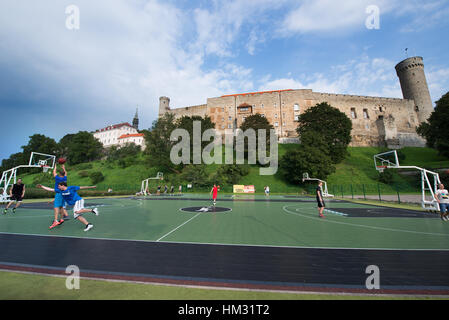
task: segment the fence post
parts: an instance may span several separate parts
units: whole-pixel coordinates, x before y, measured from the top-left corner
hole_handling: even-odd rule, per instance
[[[365,202],[366,200],[366,195],[365,186],[366,185],[362,184],[363,193],[364,197]]]
[[[396,184],[396,188],[398,200],[398,204],[400,204],[401,203],[400,198],[399,188]]]
[[[353,185],[351,183],[351,191],[352,199],[354,199]]]
[[[381,196],[380,185],[379,183],[377,184],[378,188],[379,201],[382,202]]]

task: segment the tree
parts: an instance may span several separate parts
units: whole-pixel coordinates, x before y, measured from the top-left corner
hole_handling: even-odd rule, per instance
[[[239,182],[240,178],[249,174],[250,169],[248,165],[231,165],[223,164],[217,169],[215,173],[212,177],[212,181],[211,182],[219,184],[224,184],[233,185]]]
[[[6,171],[20,165],[27,164],[29,158],[27,159],[25,158],[23,152],[18,152],[20,153],[15,153],[11,155],[8,159],[3,159],[1,164],[0,171],[1,172]]]
[[[417,129],[417,133],[426,139],[427,146],[438,150],[439,154],[444,156],[449,157],[449,91],[439,99],[436,103],[435,109],[432,113],[427,122],[423,122]]]
[[[103,150],[103,146],[101,142],[97,139],[90,133],[86,131],[81,131],[77,133],[72,135],[67,135],[60,140],[60,146],[61,150],[64,150],[64,154],[67,158],[67,162],[72,165],[78,164],[80,163],[93,161],[98,159],[101,157]]]
[[[215,125],[209,116],[205,116],[204,118],[200,116],[183,116],[175,121],[176,128],[185,130],[189,133],[190,141],[190,154],[191,164],[193,161],[193,156],[194,150],[193,146],[194,142],[193,130],[195,121],[199,122],[201,126],[201,131],[200,140],[205,131],[209,129],[215,129]],[[201,146],[201,150],[211,142],[209,141],[200,141]]]
[[[206,172],[206,165],[202,164],[198,164],[200,165],[187,165],[184,169],[182,175],[183,180],[188,182],[197,187],[203,187],[207,186],[211,183],[210,182],[208,178],[208,174]]]
[[[28,144],[22,147],[23,151],[23,158],[28,159],[32,152],[37,152],[46,154],[57,155],[60,153],[60,148],[57,142],[53,139],[41,134],[35,134],[30,137]]]
[[[246,118],[241,125],[240,128],[243,131],[239,133],[242,134],[249,129],[255,130],[256,138],[256,144],[250,147],[248,141],[249,139],[246,138],[244,143],[245,157],[249,160],[251,155],[256,157],[258,160],[258,149],[260,141],[259,142],[258,130],[265,129],[265,134],[266,152],[269,153],[270,149],[270,130],[275,128],[269,122],[266,118],[259,114],[255,114],[247,117]]]
[[[331,158],[332,162],[336,164],[340,162],[346,157],[348,144],[351,142],[352,121],[344,113],[324,102],[317,105],[307,110],[299,116],[297,132],[303,143],[303,136],[308,132],[312,132],[315,137],[319,135],[323,137],[327,146],[326,154]],[[314,145],[313,136],[308,136],[313,138],[307,141],[307,144]]]
[[[156,166],[164,170],[180,173],[181,168],[177,168],[170,160],[170,155],[171,149],[176,142],[170,141],[170,135],[176,128],[174,114],[166,113],[165,115],[154,121],[151,129],[144,132],[145,136],[146,148],[144,152],[146,155],[146,160],[150,166]]]
[[[280,160],[280,169],[281,173],[286,180],[291,183],[296,184],[302,183],[303,174],[308,172],[311,177],[315,177],[324,180],[332,173],[335,172],[335,166],[330,157],[323,153],[319,148],[306,145],[299,145],[297,149],[288,151]]]

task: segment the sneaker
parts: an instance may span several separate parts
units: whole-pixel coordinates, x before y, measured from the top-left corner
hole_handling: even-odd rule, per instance
[[[16,208],[13,208],[12,211],[14,214],[16,212]]]
[[[322,214],[319,214],[320,219],[321,218],[325,218],[326,217]]]
[[[449,220],[448,216],[443,216],[443,220],[445,221],[449,221]]]
[[[59,219],[58,225],[61,225],[65,222],[62,218],[60,221]]]
[[[7,209],[4,209],[3,212],[3,214],[7,214]]]
[[[97,217],[99,215],[98,210],[99,209],[95,208],[92,210],[92,214],[93,212]]]
[[[60,224],[58,220],[57,222],[56,219],[51,226],[48,228],[51,229],[55,227]]]
[[[84,230],[85,232],[88,231],[92,228],[93,228],[93,225],[89,223],[88,226],[87,224]]]
[[[65,221],[70,220],[70,217],[68,216],[64,216],[66,217],[63,217],[64,222]]]

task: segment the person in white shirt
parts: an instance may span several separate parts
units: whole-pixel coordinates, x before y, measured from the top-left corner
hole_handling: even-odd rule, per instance
[[[443,184],[442,183],[437,187],[439,188],[435,193],[435,200],[439,203],[440,211],[440,216],[443,221],[448,221],[449,210],[449,195],[448,190],[445,189]]]

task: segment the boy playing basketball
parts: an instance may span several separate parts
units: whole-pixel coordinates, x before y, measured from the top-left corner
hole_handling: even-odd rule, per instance
[[[51,229],[58,225],[62,224],[68,218],[68,214],[65,208],[65,202],[63,198],[61,193],[55,191],[54,206],[54,216],[55,218],[53,224],[49,228]],[[64,163],[61,168],[58,175],[56,165],[53,170],[53,174],[55,181],[55,190],[57,190],[60,182],[67,182],[67,172],[65,168]],[[62,216],[59,221],[59,215]]]
[[[60,182],[57,189],[52,189],[48,187],[39,184],[37,187],[52,192],[61,193],[64,200],[68,205],[73,205],[74,219],[78,219],[82,223],[85,225],[84,231],[90,230],[93,226],[82,216],[84,213],[91,212],[98,216],[98,209],[94,208],[93,210],[84,208],[84,201],[77,193],[78,190],[83,189],[87,189],[96,188],[96,186],[85,187],[73,186],[68,187],[66,182]]]
[[[10,190],[10,200],[11,200],[7,205],[3,213],[6,214],[8,209],[12,204],[15,200],[16,204],[15,206],[12,210],[14,214],[16,212],[15,211],[20,205],[21,204],[25,194],[25,185],[21,182],[23,181],[19,178],[17,181]]]
[[[210,194],[212,194],[213,201],[213,205],[217,204],[216,203],[216,201],[218,193],[218,188],[215,183],[213,187],[211,190]]]
[[[325,205],[322,194],[322,183],[320,180],[316,189],[316,198],[318,206],[319,216],[320,218],[324,218],[323,211],[325,207]]]

